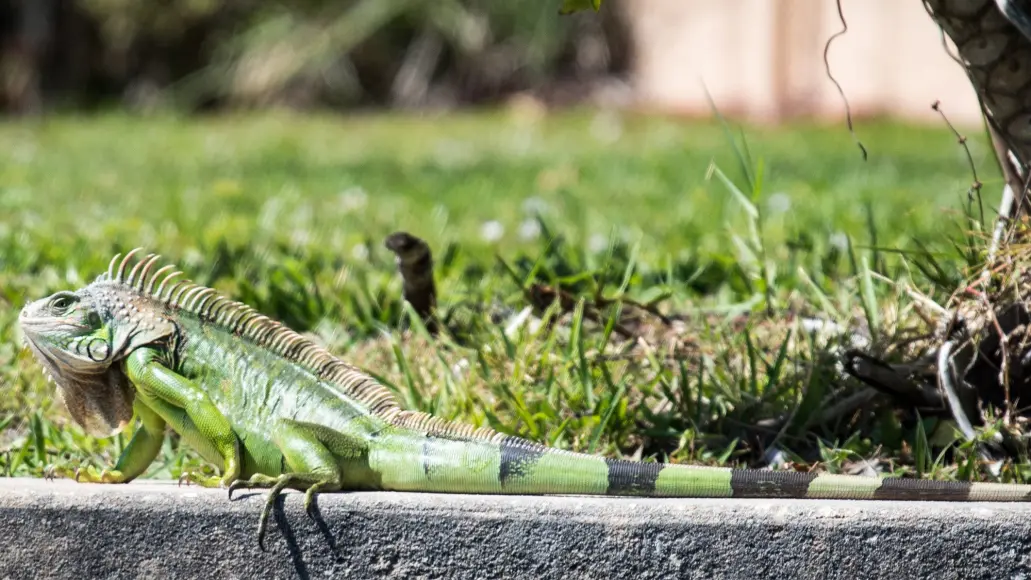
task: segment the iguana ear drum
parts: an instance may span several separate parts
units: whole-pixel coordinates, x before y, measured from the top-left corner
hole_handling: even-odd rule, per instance
[[[88,357],[95,362],[104,362],[110,355],[111,350],[109,343],[104,339],[97,337],[93,337],[87,340],[85,351]]]

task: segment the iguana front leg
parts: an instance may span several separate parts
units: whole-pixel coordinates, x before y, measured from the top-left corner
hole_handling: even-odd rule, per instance
[[[126,358],[125,365],[126,374],[137,390],[137,402],[169,424],[205,457],[220,457],[223,463],[222,477],[200,478],[190,478],[202,485],[225,487],[239,478],[242,466],[242,452],[240,443],[228,420],[199,387],[190,380],[166,367],[161,361],[160,353],[154,349],[139,348]],[[133,467],[138,460],[133,455],[127,459],[123,453],[124,462],[133,461]]]
[[[81,481],[104,483],[124,483],[132,480],[142,474],[153,461],[159,452],[164,438],[166,422],[158,414],[138,400],[134,404],[134,410],[141,423],[130,441],[121,454],[113,470],[98,471],[90,465],[84,469],[55,468],[48,470],[48,476],[61,475]]]

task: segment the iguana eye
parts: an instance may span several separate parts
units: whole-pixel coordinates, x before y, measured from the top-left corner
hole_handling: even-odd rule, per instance
[[[71,307],[74,302],[74,298],[69,295],[57,295],[51,302],[50,307],[52,311],[58,314],[64,313]]]

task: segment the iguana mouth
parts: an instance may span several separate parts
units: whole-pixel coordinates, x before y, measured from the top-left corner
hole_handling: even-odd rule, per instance
[[[52,318],[42,317],[31,317],[19,316],[19,323],[24,327],[44,327],[49,330],[58,329],[72,329],[90,332],[90,327],[84,325],[66,321],[57,321]]]

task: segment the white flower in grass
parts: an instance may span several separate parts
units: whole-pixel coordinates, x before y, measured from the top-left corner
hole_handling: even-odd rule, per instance
[[[355,186],[347,189],[339,194],[341,208],[346,213],[362,209],[366,205],[368,198],[367,192],[361,186]]]
[[[309,230],[305,228],[298,228],[291,231],[290,238],[291,244],[295,247],[301,247],[309,245],[311,239],[311,235]]]
[[[525,199],[522,204],[523,211],[528,214],[544,214],[549,208],[548,202],[539,197],[533,196]]]
[[[770,212],[776,214],[790,212],[792,202],[791,198],[786,193],[778,192],[770,196],[767,201],[767,206]]]
[[[540,223],[534,219],[527,219],[520,224],[519,233],[520,238],[524,240],[532,240],[538,238],[541,233]]]
[[[528,306],[521,311],[509,319],[504,330],[505,335],[511,338],[515,336],[517,332],[521,329],[532,314],[532,307]]]
[[[491,220],[484,223],[481,228],[481,237],[486,241],[491,242],[495,242],[501,239],[504,234],[504,227],[498,220]]]
[[[588,240],[588,249],[594,253],[600,253],[606,251],[609,245],[609,238],[601,234],[592,234]]]
[[[351,251],[351,256],[357,260],[363,261],[367,259],[369,255],[368,247],[364,244],[358,244],[353,247]]]
[[[456,379],[463,379],[470,367],[470,363],[467,358],[463,358],[453,364],[451,370]]]
[[[828,241],[831,246],[841,251],[847,251],[849,242],[848,237],[846,234],[840,231],[836,231],[829,236]]]

